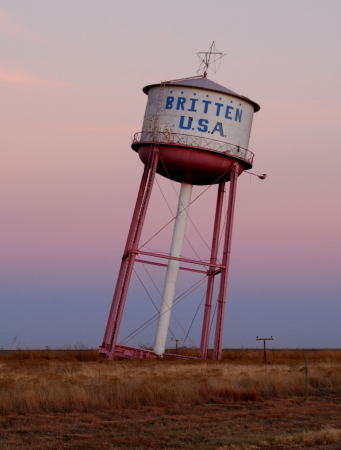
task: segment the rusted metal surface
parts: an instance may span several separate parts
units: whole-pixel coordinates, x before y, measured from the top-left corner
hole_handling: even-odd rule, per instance
[[[253,103],[248,99],[242,98],[222,90],[218,91],[206,90],[202,87],[197,89],[193,86],[170,85],[163,83],[157,86],[151,87],[148,91],[148,99],[143,122],[142,131],[146,133],[162,132],[172,134],[188,135],[192,141],[194,136],[200,139],[192,144],[188,142],[188,146],[200,147],[200,142],[205,142],[202,147],[208,149],[206,138],[246,149],[248,148],[253,118],[255,111]],[[212,151],[222,151],[214,147],[212,141]],[[184,146],[183,142],[178,144]]]
[[[205,90],[213,92],[221,93],[230,95],[236,98],[244,100],[252,104],[255,112],[260,111],[260,106],[254,101],[243,95],[239,94],[234,91],[219,84],[201,75],[200,76],[196,76],[184,78],[162,82],[162,86],[171,86],[188,87]],[[147,94],[154,87],[160,86],[160,82],[155,84],[148,85],[143,88],[143,92]]]
[[[167,264],[164,264],[153,261],[149,261],[144,259],[135,259],[135,262],[144,263],[144,264],[153,265],[161,267],[167,267]],[[180,265],[179,270],[189,271],[191,272],[207,274],[208,272],[207,270],[203,270],[190,268],[188,267],[181,266]]]
[[[137,348],[116,344],[113,353],[112,351],[112,356],[127,359],[145,359],[158,358],[158,354],[157,356],[153,351],[147,349],[141,348]]]
[[[107,359],[112,359],[114,356],[122,318],[131,277],[136,256],[136,251],[138,247],[151,194],[158,161],[158,149],[155,147],[151,156],[149,163],[146,167],[143,174],[130,228],[118,278],[114,294],[103,341],[100,351]]]
[[[138,348],[116,344],[113,353],[113,357],[117,358],[132,359],[154,359],[161,358],[151,350],[144,348]],[[170,353],[166,352],[163,356],[168,357],[187,360],[190,359],[198,359],[197,357],[184,355],[177,353]]]
[[[160,155],[160,160],[157,169],[157,173],[171,180],[182,183],[184,182],[196,185],[209,185],[229,181],[231,172],[231,168],[235,159],[213,151],[169,145],[160,145],[159,149]],[[150,156],[151,145],[144,144],[139,147],[138,152],[140,159],[146,164]],[[240,172],[251,167],[245,161],[240,163]]]
[[[213,359],[220,360],[222,352],[222,346],[224,323],[224,317],[227,294],[228,286],[229,265],[231,249],[232,235],[234,213],[236,194],[238,175],[238,166],[235,162],[232,171],[230,184],[225,234],[223,252],[223,256],[222,260],[224,267],[221,272],[219,292],[217,302],[217,314],[213,355]]]
[[[183,147],[214,151],[215,152],[241,160],[252,166],[254,156],[253,152],[245,148],[226,142],[210,138],[199,136],[177,133],[166,131],[143,131],[134,134],[132,145],[133,149],[137,149],[142,144],[158,144],[171,145]]]
[[[202,359],[206,359],[207,357],[209,338],[209,331],[211,315],[212,301],[215,276],[218,274],[213,270],[208,271],[208,278],[206,294],[204,314],[202,329],[200,351],[200,355]],[[219,237],[221,225],[221,220],[225,189],[225,183],[220,183],[218,189],[216,208],[212,241],[210,263],[215,264],[217,263],[217,259],[219,243]]]
[[[218,268],[222,268],[226,266],[217,263],[213,263],[201,260],[197,260],[181,257],[175,257],[167,254],[163,254],[152,252],[148,252],[140,250],[139,250],[135,253],[153,257],[160,258],[164,259],[180,261],[198,265],[202,265],[204,266]]]

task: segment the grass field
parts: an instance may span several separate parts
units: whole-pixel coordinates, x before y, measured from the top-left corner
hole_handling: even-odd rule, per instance
[[[245,449],[318,448],[341,449],[341,350],[278,350],[269,352],[269,364],[262,363],[262,352],[258,350],[225,350],[222,362],[186,360],[102,361],[93,350],[54,351],[50,350],[24,351],[0,351],[0,448],[37,449],[68,448],[83,449],[156,448]]]

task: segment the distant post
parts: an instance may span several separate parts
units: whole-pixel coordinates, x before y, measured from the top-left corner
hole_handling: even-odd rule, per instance
[[[256,340],[261,341],[263,341],[263,347],[264,363],[268,362],[267,361],[266,344],[266,341],[273,340],[273,336],[268,337],[266,338],[262,338],[257,336],[256,339]]]
[[[171,340],[175,341],[175,350],[176,354],[178,354],[179,342],[183,341],[183,339],[181,338],[172,338]]]

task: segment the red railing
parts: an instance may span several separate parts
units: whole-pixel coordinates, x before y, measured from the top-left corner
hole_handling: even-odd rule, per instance
[[[143,131],[143,132],[134,133],[132,145],[134,146],[142,144],[163,144],[197,148],[214,151],[228,155],[243,160],[252,165],[254,153],[249,150],[239,146],[229,143],[205,137],[182,134],[165,131]]]

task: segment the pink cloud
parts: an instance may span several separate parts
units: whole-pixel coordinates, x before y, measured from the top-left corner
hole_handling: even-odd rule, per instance
[[[28,72],[24,70],[16,70],[5,68],[0,68],[0,84],[6,84],[26,86],[40,86],[61,87],[74,85],[74,83],[70,83],[52,79],[42,78],[34,74]]]
[[[72,131],[80,133],[95,133],[93,134],[112,133],[117,132],[117,128],[116,130],[114,126],[79,126],[75,127],[72,127]]]
[[[34,32],[24,25],[19,23],[9,12],[3,9],[0,9],[0,33],[5,34],[9,36],[26,40],[40,41],[42,40],[38,33]]]

